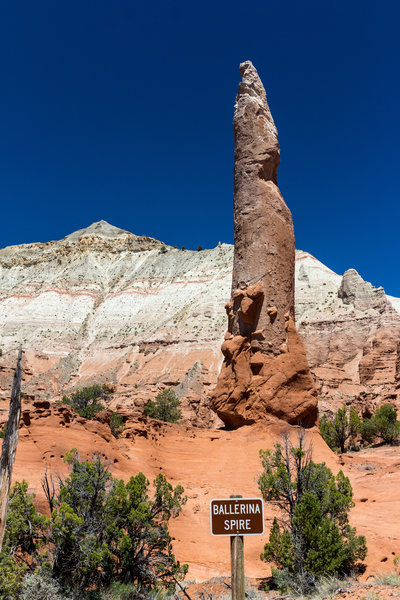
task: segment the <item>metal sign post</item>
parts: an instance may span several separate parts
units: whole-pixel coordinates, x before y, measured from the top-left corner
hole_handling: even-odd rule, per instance
[[[263,503],[262,499],[256,498],[244,498],[240,495],[231,495],[229,499],[213,499],[210,503],[210,514],[211,534],[217,536],[221,535],[230,536],[231,565],[232,600],[244,600],[245,596],[244,573],[244,535],[259,535],[264,533],[264,524]]]

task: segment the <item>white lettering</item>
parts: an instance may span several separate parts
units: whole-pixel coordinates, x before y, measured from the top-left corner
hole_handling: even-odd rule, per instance
[[[235,502],[227,501],[222,503],[218,502],[213,503],[211,511],[213,517],[218,515],[229,516],[233,517],[223,521],[223,526],[225,531],[234,532],[239,530],[246,531],[251,531],[252,527],[252,519],[245,519],[233,518],[237,515],[258,515],[262,514],[262,506],[259,502],[241,501],[243,502],[233,501]]]

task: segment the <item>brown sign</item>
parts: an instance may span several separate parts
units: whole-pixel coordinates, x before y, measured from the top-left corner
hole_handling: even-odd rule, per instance
[[[210,509],[211,531],[212,535],[259,535],[264,533],[264,526],[263,503],[262,499],[256,498],[231,498],[227,499],[213,499],[210,503]]]

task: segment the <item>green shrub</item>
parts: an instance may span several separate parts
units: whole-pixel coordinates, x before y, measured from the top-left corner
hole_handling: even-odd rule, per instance
[[[0,555],[0,598],[4,598],[8,600],[18,600],[20,597],[20,591],[23,577],[26,571],[27,567],[25,564],[20,564],[15,561],[14,557],[3,549],[2,553]]]
[[[59,478],[59,489],[51,498],[52,511],[50,520],[38,514],[33,504],[33,495],[27,493],[28,484],[24,482],[15,484],[11,493],[3,549],[0,555],[0,597],[9,600],[60,600],[68,595],[87,600],[124,600],[148,597],[149,593],[173,589],[177,581],[184,579],[188,567],[176,561],[172,551],[172,541],[168,528],[169,520],[178,516],[186,499],[181,486],[173,487],[161,473],[153,481],[153,494],[149,488],[149,482],[141,472],[126,483],[112,477],[106,465],[98,458],[88,461],[80,461],[77,451],[74,449],[66,453],[65,461],[71,466],[71,474],[63,481]]]
[[[159,585],[167,587],[174,583],[174,578],[183,578],[188,570],[185,565],[181,566],[172,553],[172,542],[168,530],[168,520],[180,514],[181,506],[186,500],[181,486],[173,488],[161,473],[154,481],[154,500],[149,497],[149,483],[141,472],[126,483],[113,478],[101,459],[80,462],[75,451],[66,457],[72,468],[71,474],[61,487],[52,519],[52,529],[55,551],[53,574],[65,590],[95,589],[108,588],[114,580],[124,584],[134,584],[144,590],[150,590]]]
[[[126,483],[114,479],[100,459],[80,462],[76,449],[66,453],[66,459],[73,471],[61,486],[53,501],[52,518],[48,519],[38,514],[33,504],[33,495],[27,493],[28,483],[16,483],[11,493],[3,551],[0,555],[0,597],[15,600],[58,599],[58,594],[72,592],[75,598],[101,598],[101,590],[110,590],[111,596],[107,594],[103,598],[121,598],[140,597],[145,592],[171,587],[187,573],[187,566],[176,561],[172,552],[172,541],[168,531],[168,520],[177,516],[186,500],[181,486],[173,488],[161,473],[154,481],[154,498],[150,498],[149,483],[141,472]],[[22,582],[26,570],[31,571]],[[41,569],[31,573],[42,564]]]
[[[37,565],[43,557],[42,552],[47,540],[46,532],[48,524],[48,520],[37,512],[34,502],[35,494],[28,493],[28,483],[25,481],[15,483],[11,491],[8,508],[6,526],[3,544],[3,552],[7,549],[12,556],[21,564],[25,564],[24,556],[28,554],[31,558],[31,567]]]
[[[47,519],[38,514],[33,502],[34,494],[28,494],[28,483],[24,480],[22,483],[16,482],[11,491],[8,508],[6,526],[2,549],[0,556],[0,597],[12,600],[20,598],[20,592],[23,578],[27,570],[34,570],[38,564],[44,561],[46,557],[45,548],[47,541]],[[25,560],[29,555],[29,561]]]
[[[284,438],[284,445],[275,444],[275,451],[260,451],[264,471],[259,479],[259,486],[265,501],[275,504],[280,511],[280,521],[275,516],[269,538],[269,543],[265,545],[261,559],[275,564],[279,569],[273,569],[273,577],[277,585],[284,589],[290,588],[302,593],[312,591],[320,578],[337,575],[344,576],[357,566],[357,561],[364,559],[367,553],[365,537],[356,535],[356,530],[349,525],[348,512],[354,504],[352,500],[352,489],[348,478],[340,471],[335,477],[325,463],[317,464],[312,461],[310,449],[305,448],[303,435],[299,435],[298,446],[294,448],[287,434]]]
[[[385,404],[376,410],[375,414],[369,419],[364,419],[362,423],[361,432],[363,441],[369,444],[376,440],[376,438],[381,438],[385,443],[392,444],[396,441],[400,434],[400,421],[397,420],[397,410],[390,404]]]
[[[373,442],[376,436],[376,432],[375,423],[373,419],[374,418],[367,418],[362,421],[361,430],[361,436],[364,443],[370,444]]]
[[[118,413],[114,412],[111,416],[110,421],[110,428],[112,433],[115,438],[118,438],[119,436],[122,432],[124,428],[124,421],[122,416]]]
[[[385,404],[375,411],[373,418],[376,436],[381,438],[385,443],[392,444],[396,441],[400,434],[400,421],[397,420],[397,410],[390,404]]]
[[[154,401],[150,400],[144,408],[144,411],[149,417],[167,422],[175,423],[179,421],[182,415],[180,410],[178,409],[179,401],[173,389],[172,388],[168,388],[159,393],[156,397]]]
[[[342,406],[333,417],[328,417],[327,415],[323,415],[320,421],[320,431],[323,438],[332,450],[344,453],[346,450],[346,443],[349,441],[350,448],[354,448],[357,435],[360,433],[362,425],[360,420],[356,412],[352,407],[348,413],[346,406]]]
[[[0,439],[4,439],[5,436],[7,431],[7,423],[2,427],[4,428],[0,429]]]
[[[81,416],[87,419],[91,419],[99,412],[105,409],[105,406],[99,400],[106,400],[111,393],[111,388],[105,384],[96,384],[91,386],[82,388],[76,392],[72,393],[70,397],[65,395],[63,396],[62,401],[70,406]]]
[[[110,594],[109,596],[110,600],[136,600],[138,596],[138,591],[137,587],[131,584],[126,584],[119,582],[114,582],[110,587]]]

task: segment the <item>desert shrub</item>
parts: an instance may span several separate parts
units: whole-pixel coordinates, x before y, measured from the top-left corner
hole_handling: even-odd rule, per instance
[[[386,443],[393,444],[400,435],[400,421],[397,420],[397,410],[390,404],[384,404],[378,409],[376,411],[372,419],[374,424],[376,436],[381,438]]]
[[[361,421],[356,412],[352,407],[348,412],[346,406],[341,407],[332,418],[325,415],[323,415],[320,421],[320,429],[322,437],[330,447],[332,449],[336,451],[345,452],[346,450],[346,444],[349,440],[349,447],[354,448],[357,435],[361,432]]]
[[[156,397],[154,401],[149,401],[144,408],[144,411],[149,417],[167,422],[175,423],[178,422],[181,417],[181,411],[178,409],[179,401],[173,389],[172,388],[168,388],[159,393]]]
[[[297,447],[292,445],[287,434],[282,444],[275,444],[275,451],[267,450],[260,452],[264,472],[259,479],[259,486],[265,501],[273,503],[280,511],[280,519],[275,518],[270,532],[269,541],[265,546],[260,559],[274,563],[278,568],[273,570],[273,578],[280,589],[292,589],[300,593],[312,591],[321,577],[338,575],[344,576],[357,566],[357,562],[364,559],[367,553],[365,537],[356,535],[356,530],[349,525],[348,513],[353,504],[350,480],[340,471],[335,477],[325,463],[316,464],[312,461],[311,450],[305,447],[304,436],[300,434]]]
[[[375,583],[379,585],[396,586],[400,586],[400,575],[393,571],[392,572],[386,573],[382,573],[375,578]]]
[[[150,500],[148,493],[149,483],[143,474],[139,473],[136,477],[131,477],[126,485],[122,480],[117,482],[110,497],[109,508],[112,516],[107,536],[108,546],[116,559],[113,564],[116,576],[123,583],[134,583],[143,589],[154,589],[158,582],[165,587],[174,586],[174,578],[180,578],[186,574],[188,567],[179,565],[172,552],[172,540],[169,534],[167,525],[170,518],[175,517],[180,513],[182,504],[186,502],[181,485],[173,488],[161,473],[154,479],[154,499]]]
[[[203,249],[203,248],[200,244],[197,248],[197,251],[202,251]]]
[[[149,483],[141,472],[126,483],[113,478],[105,464],[98,457],[91,461],[80,461],[75,451],[66,456],[73,470],[60,489],[52,519],[52,535],[54,546],[53,576],[60,582],[64,590],[78,591],[88,589],[94,590],[108,589],[112,583],[133,584],[141,591],[149,591],[160,585],[166,587],[173,585],[175,580],[185,577],[187,567],[176,561],[172,551],[172,543],[168,528],[169,519],[178,516],[185,499],[181,485],[173,488],[161,473],[154,481],[154,496],[150,498]]]
[[[109,595],[110,600],[136,600],[138,595],[138,591],[136,587],[132,584],[126,584],[119,582],[115,582],[110,586]]]
[[[171,595],[170,591],[157,588],[144,594],[133,584],[123,584],[119,582],[116,582],[111,585],[109,590],[101,597],[101,600],[136,600],[140,599],[147,600],[170,600],[182,597],[175,594]]]
[[[119,436],[122,432],[124,428],[124,421],[122,416],[118,413],[114,412],[111,416],[110,421],[110,427],[111,431],[114,436],[114,437],[118,438]]]
[[[10,499],[3,550],[0,556],[0,597],[9,600],[58,600],[71,593],[73,598],[123,600],[144,597],[159,590],[174,588],[176,582],[184,579],[188,567],[176,561],[172,551],[172,541],[168,528],[169,519],[177,517],[186,499],[181,486],[173,487],[161,473],[154,480],[152,493],[148,481],[141,472],[126,483],[112,477],[106,465],[98,456],[90,461],[81,461],[76,450],[66,453],[66,461],[71,467],[71,474],[63,481],[59,478],[59,489],[51,498],[52,512],[50,520],[38,514],[33,504],[33,495],[28,493],[28,483],[15,483]]]
[[[60,587],[57,582],[53,579],[48,571],[40,569],[33,573],[25,575],[21,588],[20,600],[64,600],[66,596],[62,596]]]
[[[363,441],[369,444],[373,442],[378,438],[382,439],[386,444],[394,444],[400,435],[400,421],[397,420],[397,410],[390,404],[385,404],[376,410],[375,414],[371,418],[363,420],[361,428],[361,434]]]
[[[11,491],[8,508],[6,526],[3,544],[2,552],[7,552],[15,559],[17,563],[22,565],[26,564],[25,556],[30,555],[30,568],[34,567],[42,561],[44,548],[47,542],[47,537],[48,519],[38,513],[34,504],[35,495],[28,492],[28,483],[25,481],[15,483]]]
[[[373,418],[366,418],[362,420],[361,429],[361,436],[363,441],[367,444],[371,444],[376,437],[376,432],[375,423]]]
[[[24,481],[15,483],[10,494],[5,532],[0,560],[0,597],[5,599],[12,600],[19,598],[23,576],[28,570],[32,570],[45,559],[45,545],[47,541],[47,519],[38,514],[33,502],[34,494],[28,494],[28,483]],[[29,562],[25,559],[29,555]]]
[[[3,439],[5,437],[7,429],[7,422],[0,430],[0,439]]]
[[[79,415],[87,419],[91,419],[99,412],[105,409],[105,406],[99,400],[106,400],[112,391],[106,384],[96,384],[91,386],[83,388],[73,393],[69,396],[64,395],[62,399],[63,402],[70,405]]]
[[[99,585],[103,576],[100,570],[105,558],[108,554],[104,541],[104,530],[105,526],[103,506],[112,484],[111,474],[99,458],[89,461],[80,461],[74,449],[66,455],[66,461],[71,465],[72,469],[70,476],[63,482],[55,502],[55,507],[52,513],[52,536],[54,544],[54,555],[52,567],[52,576],[59,580],[64,590],[83,590],[89,586],[93,587]]]
[[[394,568],[391,572],[381,573],[375,578],[375,583],[379,585],[400,586],[400,558],[396,555],[393,560],[393,564]]]
[[[3,547],[3,549],[0,555],[0,598],[8,600],[18,600],[20,596],[20,591],[23,577],[26,571],[27,567],[26,565],[17,563],[15,560]]]

